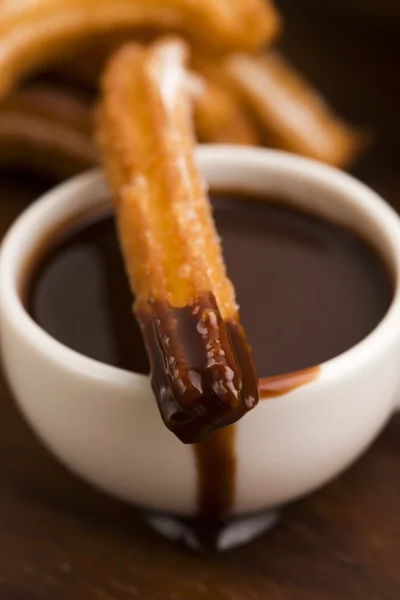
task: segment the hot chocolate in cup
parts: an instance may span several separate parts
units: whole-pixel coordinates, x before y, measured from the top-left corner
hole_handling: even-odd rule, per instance
[[[67,224],[108,209],[110,195],[101,172],[90,172],[57,187],[26,210],[12,227],[3,243],[0,258],[0,325],[2,354],[7,376],[21,411],[48,448],[71,470],[98,488],[140,507],[186,517],[196,516],[204,509],[205,493],[223,494],[223,485],[231,487],[222,517],[233,516],[276,508],[308,493],[330,480],[351,464],[370,444],[398,406],[400,381],[400,291],[400,220],[392,209],[371,190],[348,175],[313,161],[273,150],[217,146],[198,149],[198,164],[212,189],[241,191],[253,196],[284,198],[294,207],[352,231],[375,248],[390,275],[393,291],[390,305],[378,324],[366,337],[339,355],[299,373],[280,375],[261,384],[265,396],[254,409],[232,427],[210,437],[206,449],[183,444],[162,424],[147,376],[106,364],[77,352],[53,338],[30,317],[24,297],[30,274],[57,232],[65,231]],[[213,469],[206,477],[201,463],[206,453]],[[230,455],[227,463],[223,454],[229,439]]]

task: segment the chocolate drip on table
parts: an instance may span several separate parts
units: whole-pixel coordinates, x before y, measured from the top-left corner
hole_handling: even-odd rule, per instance
[[[196,461],[198,468],[199,483],[198,506],[199,516],[206,521],[217,523],[228,517],[233,506],[236,486],[236,424],[216,432],[205,440],[195,446]],[[259,389],[260,401],[284,395],[306,384],[316,380],[321,368],[317,366],[292,373],[268,378],[259,379]]]

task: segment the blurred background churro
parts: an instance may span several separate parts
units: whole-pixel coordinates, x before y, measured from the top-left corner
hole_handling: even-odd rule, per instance
[[[96,154],[91,143],[91,105],[95,102],[100,74],[109,55],[127,39],[146,44],[165,32],[180,32],[192,46],[194,53],[193,70],[202,80],[201,91],[197,94],[195,115],[198,140],[203,142],[263,145],[301,154],[345,168],[354,163],[370,137],[344,121],[305,77],[280,54],[269,48],[276,45],[283,21],[277,9],[270,1],[248,0],[213,2],[209,0],[150,0],[85,0],[81,3],[74,0],[23,0],[17,4],[7,2],[0,6],[0,67],[2,74],[0,89],[3,105],[0,115],[0,159],[20,163],[29,168],[45,170],[64,178],[96,163]],[[28,77],[40,77],[40,92],[44,97],[38,112],[37,89],[32,104],[26,100],[27,90],[11,91]]]
[[[16,91],[7,98],[0,107],[0,166],[18,165],[39,171],[44,175],[49,174],[57,178],[67,178],[96,164],[97,160],[97,153],[92,140],[92,113],[90,103],[78,94],[42,84],[30,84]]]

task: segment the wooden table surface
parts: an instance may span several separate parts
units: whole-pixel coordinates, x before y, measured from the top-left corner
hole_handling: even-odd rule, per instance
[[[195,555],[177,548],[146,528],[133,509],[99,494],[71,475],[53,459],[35,438],[17,412],[3,377],[0,371],[0,600],[130,600],[134,598],[146,600],[334,600],[398,600],[400,596],[400,416],[394,418],[379,439],[362,459],[344,475],[314,495],[286,509],[281,522],[274,530],[248,546],[220,555]],[[400,209],[399,133],[400,51],[392,34],[379,33],[355,23],[351,25],[300,9],[297,0],[281,0],[287,19],[287,31],[282,45],[294,62],[313,78],[336,106],[351,120],[371,125],[376,133],[376,145],[354,172]],[[21,210],[42,190],[50,185],[49,181],[22,180],[22,174],[17,171],[0,175],[0,236]]]

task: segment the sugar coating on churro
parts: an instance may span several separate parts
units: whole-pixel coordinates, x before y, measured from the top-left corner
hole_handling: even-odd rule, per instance
[[[182,64],[187,51],[183,44],[166,46],[161,42],[155,44],[150,52],[135,46],[126,46],[113,60],[104,79],[104,87],[109,103],[103,103],[103,118],[104,126],[100,128],[101,146],[116,149],[109,163],[112,167],[109,176],[117,189],[124,180],[124,190],[118,201],[120,214],[136,210],[128,196],[139,188],[141,197],[140,213],[135,217],[144,221],[140,230],[147,232],[146,244],[139,243],[139,250],[152,277],[152,283],[157,282],[157,294],[162,295],[175,307],[184,306],[193,300],[195,291],[213,288],[224,318],[232,317],[235,305],[232,285],[227,279],[218,241],[204,187],[204,182],[199,176],[193,159],[194,139],[191,112],[192,102],[187,91],[189,80]],[[130,268],[132,286],[148,297],[151,291],[147,287],[136,285],[142,269],[135,259]],[[129,221],[121,217],[121,228]],[[136,234],[130,242],[136,245]],[[129,229],[123,239],[130,238]],[[175,266],[171,271],[171,255]],[[135,157],[135,161],[129,164],[130,157]],[[125,184],[129,176],[130,188]],[[131,173],[124,172],[131,166]],[[143,197],[149,197],[146,204]],[[123,88],[125,95],[119,93]]]
[[[250,350],[239,322],[233,287],[226,275],[220,244],[213,221],[205,184],[195,165],[190,79],[185,68],[188,48],[182,41],[165,39],[145,49],[135,45],[128,45],[118,52],[109,64],[103,82],[103,92],[98,121],[98,138],[108,176],[115,198],[119,237],[132,289],[136,296],[135,313],[141,325],[151,363],[153,385],[164,421],[185,442],[197,441],[219,427],[232,423],[255,405],[258,399],[257,377],[252,363]]]

